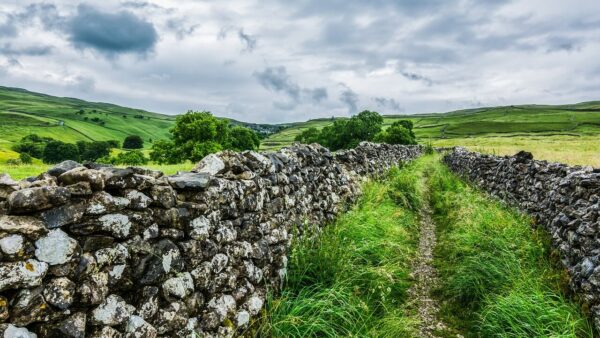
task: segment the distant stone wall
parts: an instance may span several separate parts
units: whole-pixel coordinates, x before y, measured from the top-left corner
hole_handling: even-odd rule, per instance
[[[596,328],[600,327],[600,170],[589,167],[571,167],[563,164],[534,160],[530,153],[521,152],[515,156],[499,157],[471,152],[458,148],[445,156],[444,160],[451,170],[465,177],[489,193],[518,207],[529,214],[551,234],[554,247],[559,250],[562,260],[571,277],[570,283],[573,290],[582,296],[583,301],[589,305]]]
[[[363,143],[355,149],[334,154],[319,146],[294,146],[274,153],[226,152],[204,158],[194,171],[165,176],[159,172],[135,168],[122,169],[65,162],[34,178],[16,182],[6,175],[0,174],[0,337],[82,337],[231,336],[248,326],[249,320],[263,309],[267,289],[278,290],[286,271],[287,255],[293,234],[302,232],[304,226],[318,227],[333,219],[345,201],[353,201],[360,192],[360,182],[366,177],[380,174],[392,166],[419,156],[423,150],[420,146],[397,146]]]

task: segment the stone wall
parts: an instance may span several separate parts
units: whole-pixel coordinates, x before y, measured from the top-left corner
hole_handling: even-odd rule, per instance
[[[363,143],[355,149],[334,154],[319,146],[294,146],[275,153],[225,152],[204,158],[193,171],[166,177],[159,172],[135,168],[122,169],[65,162],[34,178],[16,182],[6,175],[0,174],[0,337],[107,337],[204,336],[231,336],[247,327],[250,320],[262,310],[267,289],[278,290],[286,271],[287,255],[293,234],[301,233],[305,226],[318,227],[333,219],[347,201],[353,201],[359,193],[360,182],[366,177],[380,174],[400,161],[408,161],[420,155],[423,150],[420,146],[397,146]]]
[[[551,234],[553,245],[560,252],[561,258],[570,275],[570,283],[573,290],[578,293],[589,307],[596,327],[600,327],[600,170],[589,167],[571,167],[563,164],[534,160],[530,153],[522,152],[510,157],[499,157],[471,152],[457,147],[453,152],[447,154],[443,159],[449,168],[477,185],[489,193],[518,207],[529,214]]]

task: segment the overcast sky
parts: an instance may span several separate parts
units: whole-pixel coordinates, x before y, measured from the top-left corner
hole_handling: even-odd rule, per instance
[[[447,0],[309,0],[287,1],[263,0],[165,1],[48,1],[2,0],[0,7],[0,85],[19,87],[55,95],[109,102],[169,114],[177,114],[190,110],[211,110],[215,115],[253,122],[278,122],[301,121],[314,117],[347,116],[365,109],[375,110],[385,114],[436,112],[481,106],[532,103],[570,103],[600,99],[600,1],[588,0],[457,1]]]

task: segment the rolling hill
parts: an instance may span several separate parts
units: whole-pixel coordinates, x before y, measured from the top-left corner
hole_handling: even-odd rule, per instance
[[[0,164],[11,158],[17,158],[18,154],[10,150],[12,144],[28,134],[35,134],[73,143],[80,140],[89,141],[123,140],[127,135],[139,135],[144,139],[146,147],[150,147],[152,140],[165,139],[169,136],[168,130],[174,123],[176,117],[107,103],[91,102],[73,98],[57,97],[16,88],[4,87],[0,86]],[[233,124],[245,126],[267,135],[280,130],[286,126],[248,123],[227,119]]]

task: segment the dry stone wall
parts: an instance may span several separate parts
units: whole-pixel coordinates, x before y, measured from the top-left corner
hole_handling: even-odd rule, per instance
[[[596,327],[600,327],[600,170],[589,167],[571,167],[563,164],[534,160],[530,153],[521,152],[514,156],[500,157],[471,152],[460,147],[444,156],[444,160],[450,169],[466,178],[491,194],[519,207],[530,215],[551,234],[554,247],[558,249],[562,260],[570,275],[570,283],[573,290],[578,293],[589,307]]]
[[[356,199],[362,178],[383,173],[389,167],[419,156],[423,150],[420,146],[397,146],[363,143],[354,149],[333,154],[319,145],[295,146],[271,153],[225,152],[204,158],[193,171],[166,176],[159,172],[137,168],[123,169],[65,162],[36,177],[17,182],[6,175],[0,174],[0,337],[148,337],[231,336],[244,329],[263,307],[267,290],[280,288],[286,271],[287,254],[293,235],[302,232],[305,227],[319,227],[333,219],[343,206],[343,202]]]

